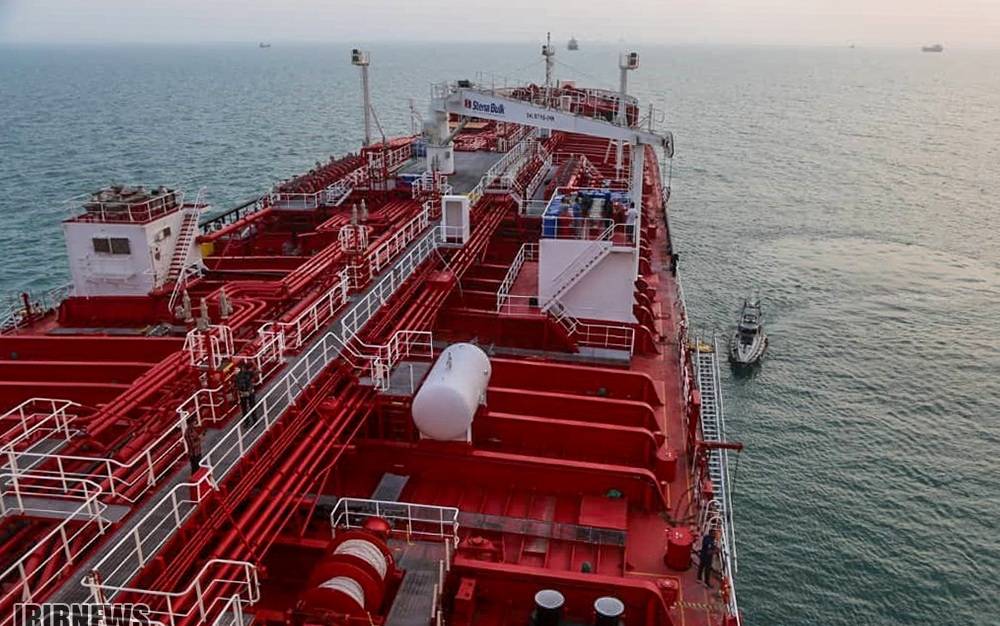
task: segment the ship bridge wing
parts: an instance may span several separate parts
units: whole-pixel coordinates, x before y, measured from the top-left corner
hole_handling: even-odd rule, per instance
[[[598,117],[592,117],[565,110],[547,107],[498,94],[493,90],[457,87],[448,91],[447,96],[435,100],[431,107],[448,113],[520,124],[533,127],[567,132],[622,141],[634,145],[641,144],[658,146],[664,149],[668,157],[673,156],[673,136],[668,131],[662,134],[615,124]]]

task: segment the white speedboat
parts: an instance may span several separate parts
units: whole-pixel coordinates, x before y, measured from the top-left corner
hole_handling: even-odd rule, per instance
[[[759,300],[752,301],[748,298],[744,302],[737,327],[733,335],[730,347],[730,361],[738,365],[750,365],[758,362],[762,357],[766,349],[768,340],[763,327],[763,315]]]

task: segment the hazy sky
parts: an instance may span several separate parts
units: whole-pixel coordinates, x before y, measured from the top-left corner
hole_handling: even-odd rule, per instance
[[[909,46],[937,42],[950,46],[1000,47],[1000,0],[602,0],[307,0],[0,0],[0,41],[34,42],[69,41],[335,41],[423,40],[500,41],[538,40],[549,29],[561,40],[572,34],[583,40],[671,43],[845,44]]]

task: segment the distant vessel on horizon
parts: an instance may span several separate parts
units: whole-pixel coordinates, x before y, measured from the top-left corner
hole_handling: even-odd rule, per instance
[[[263,49],[266,48],[270,48],[271,46],[271,44],[270,43],[260,42],[259,44],[259,48]]]
[[[567,49],[571,51],[575,51],[579,49],[578,41],[572,35],[567,45]]]
[[[923,52],[927,52],[938,53],[943,52],[944,48],[941,44],[933,44],[935,45],[921,47]]]

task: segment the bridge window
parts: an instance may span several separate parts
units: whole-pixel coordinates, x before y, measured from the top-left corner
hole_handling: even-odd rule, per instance
[[[94,251],[101,254],[126,255],[130,255],[130,243],[128,238],[92,238]]]

